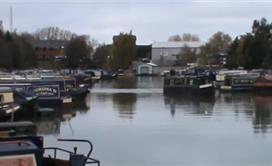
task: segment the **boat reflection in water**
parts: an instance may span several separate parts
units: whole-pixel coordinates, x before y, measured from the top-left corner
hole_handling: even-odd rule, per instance
[[[255,106],[255,111],[253,114],[253,121],[254,131],[257,133],[261,132],[266,133],[267,131],[272,129],[272,96],[266,96],[256,95],[254,96]]]
[[[271,132],[272,130],[272,96],[266,95],[261,95],[256,93],[246,92],[244,93],[220,93],[216,101],[217,105],[223,105],[227,106],[231,106],[235,116],[236,121],[246,120],[247,121],[251,123],[252,123],[254,132],[257,133],[264,133]]]
[[[164,101],[165,105],[169,107],[171,115],[174,117],[177,112],[177,111],[181,110],[186,111],[186,113],[197,115],[210,116],[213,114],[213,109],[215,102],[215,97],[213,96],[201,96],[195,95],[197,96],[179,95],[164,95]]]

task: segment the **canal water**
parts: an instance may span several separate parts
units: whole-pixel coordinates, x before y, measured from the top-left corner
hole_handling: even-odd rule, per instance
[[[37,133],[45,136],[45,146],[58,146],[66,148],[78,147],[79,152],[85,153],[89,149],[86,145],[56,142],[56,138],[72,138],[87,139],[93,142],[94,146],[94,150],[92,156],[100,160],[102,165],[125,165],[129,166],[140,165],[272,165],[272,96],[260,96],[250,93],[216,93],[215,97],[204,97],[206,98],[178,96],[176,97],[170,96],[164,96],[162,88],[164,79],[157,77],[124,77],[117,80],[99,82],[94,85],[86,99],[82,99],[72,105],[61,109],[60,118],[51,118],[37,121],[39,133]]]

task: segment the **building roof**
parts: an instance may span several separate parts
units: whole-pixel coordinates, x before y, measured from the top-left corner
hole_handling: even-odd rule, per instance
[[[187,46],[193,48],[197,48],[202,46],[206,43],[202,42],[196,41],[179,41],[177,42],[156,42],[152,43],[152,48],[181,48],[185,46]]]
[[[151,62],[147,63],[142,63],[138,65],[140,66],[148,66],[157,67],[158,65]]]

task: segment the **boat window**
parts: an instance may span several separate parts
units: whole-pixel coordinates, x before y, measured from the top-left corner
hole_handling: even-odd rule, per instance
[[[254,81],[250,79],[235,79],[234,82],[236,84],[250,84],[254,83]]]
[[[179,85],[184,84],[184,80],[181,78],[177,78],[179,79],[175,79],[174,82],[175,85]]]
[[[4,101],[4,96],[2,95],[0,95],[0,102],[3,103],[4,102],[3,99]]]
[[[226,78],[225,80],[225,84],[226,86],[230,86],[231,84],[231,78]]]
[[[165,85],[170,85],[170,79],[165,79]]]
[[[204,78],[198,78],[198,84],[201,85],[206,83]]]
[[[185,84],[188,85],[190,84],[190,79],[186,78],[185,80]]]
[[[191,79],[190,78],[189,85],[193,85],[194,81],[195,80]]]

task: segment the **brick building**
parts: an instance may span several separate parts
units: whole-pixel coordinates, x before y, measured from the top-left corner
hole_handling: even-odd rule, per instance
[[[68,41],[60,40],[39,40],[41,41],[36,41],[31,44],[33,45],[35,52],[35,54],[38,60],[52,60],[58,58],[65,58],[65,49],[68,43]]]

